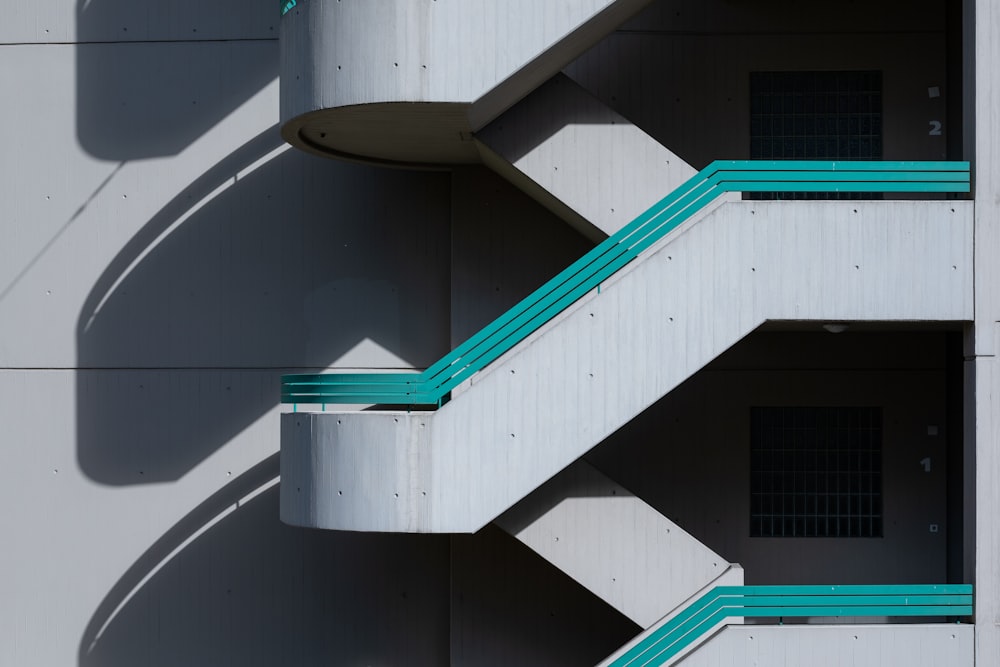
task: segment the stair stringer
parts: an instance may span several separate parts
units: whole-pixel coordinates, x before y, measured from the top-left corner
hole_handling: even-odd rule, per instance
[[[571,465],[497,518],[493,522],[641,627],[648,627],[728,569],[730,564],[658,511],[581,459]]]
[[[871,321],[967,321],[972,319],[972,203],[959,201],[777,202],[729,202],[671,235],[566,310],[476,376],[437,412],[294,413],[282,415],[282,520],[297,525],[350,530],[402,532],[474,532],[521,499],[767,320]]]
[[[688,667],[716,667],[720,665],[807,665],[819,667],[881,667],[885,665],[904,665],[908,667],[972,667],[975,663],[975,626],[970,624],[943,623],[931,624],[922,623],[861,625],[851,624],[823,625],[773,625],[733,624],[729,623],[677,658],[662,662],[638,663],[628,667],[657,667],[678,664]]]
[[[475,140],[484,163],[589,238],[600,241],[617,231],[661,199],[664,192],[676,189],[697,172],[693,167],[565,75],[558,74],[476,134]]]
[[[601,662],[597,667],[617,667],[616,663],[628,652],[687,610],[689,606],[719,586],[744,586],[744,571],[739,564],[732,564],[713,581],[709,582],[641,632]],[[652,662],[644,667],[668,665],[677,663],[709,642],[716,636],[730,626],[742,626],[744,622],[741,617],[726,617],[701,634],[691,644],[671,658],[660,663]]]

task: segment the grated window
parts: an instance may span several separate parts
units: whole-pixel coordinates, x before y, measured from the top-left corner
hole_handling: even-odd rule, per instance
[[[881,537],[883,532],[881,483],[882,461],[882,409],[878,407],[752,407],[751,412],[751,486],[750,537]]]
[[[839,71],[835,72],[753,72],[750,76],[751,106],[751,159],[844,160],[880,160],[882,156],[882,74],[878,71]],[[822,193],[780,192],[776,193],[751,193],[751,199],[864,199],[881,198],[877,193]]]

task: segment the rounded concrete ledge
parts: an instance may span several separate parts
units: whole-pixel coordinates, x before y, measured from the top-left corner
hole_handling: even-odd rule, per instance
[[[430,504],[428,479],[421,481],[419,477],[428,471],[420,459],[429,455],[427,433],[433,413],[368,413],[286,413],[281,416],[281,521],[295,526],[369,532],[432,532],[429,527]]]
[[[283,138],[294,146],[321,155],[398,166],[479,162],[478,153],[470,136],[553,75],[646,4],[649,0],[565,0],[557,3],[528,0],[307,0],[296,5],[281,20],[281,117]]]
[[[284,140],[296,147],[322,156],[394,167],[419,168],[429,165],[477,163],[481,160],[468,123],[468,104],[421,102],[385,102],[332,108],[309,112],[293,118],[282,125],[281,132]]]

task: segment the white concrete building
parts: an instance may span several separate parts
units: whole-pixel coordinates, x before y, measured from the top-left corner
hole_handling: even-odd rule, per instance
[[[0,26],[3,216],[0,220],[0,486],[5,507],[0,565],[0,665],[720,665],[1000,665],[997,323],[1000,319],[1000,144],[996,136],[1000,11],[990,0],[880,0],[819,8],[785,0],[287,0],[151,3],[44,0],[10,7]],[[469,355],[484,328],[573,262],[662,200],[678,226],[611,267],[581,270],[567,288]],[[663,200],[716,160],[727,160],[729,193]],[[393,394],[387,380],[444,370],[438,395]],[[346,382],[320,397],[315,385],[282,385],[283,374]],[[774,161],[838,162],[796,173]],[[773,187],[741,196],[762,168]]]

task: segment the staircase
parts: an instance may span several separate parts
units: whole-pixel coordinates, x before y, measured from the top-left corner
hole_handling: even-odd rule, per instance
[[[744,202],[738,193],[779,191],[960,192],[969,189],[966,163],[782,163],[716,162],[699,173],[558,71],[649,0],[579,0],[560,4],[514,0],[500,9],[486,0],[455,3],[393,2],[387,19],[384,3],[286,2],[282,30],[282,134],[292,145],[323,155],[399,167],[482,161],[600,245],[486,328],[422,373],[377,373],[286,376],[281,400],[296,407],[281,419],[281,519],[293,525],[351,531],[472,533],[493,521],[648,631],[611,659],[624,665],[707,592],[742,585],[742,573],[650,507],[579,459],[582,455],[767,320],[966,320],[972,318],[972,206],[966,202]],[[328,404],[373,404],[380,410],[327,413]],[[461,28],[483,22],[492,28],[474,33]],[[708,626],[717,630],[727,622],[713,616]],[[298,405],[322,406],[321,411],[299,412]],[[504,30],[506,20],[514,20],[520,32]],[[481,53],[503,54],[486,64]],[[678,660],[693,642],[670,654]]]
[[[432,412],[383,411],[285,414],[282,427],[282,518],[292,524],[351,530],[423,532],[473,532],[501,514],[766,320],[961,320],[971,317],[971,207],[964,202],[728,202],[686,226],[681,224],[726,189],[968,188],[963,164],[942,172],[942,164],[870,163],[850,171],[835,163],[748,163],[716,163],[421,374],[286,376],[283,400],[290,403],[406,403],[444,406]]]

